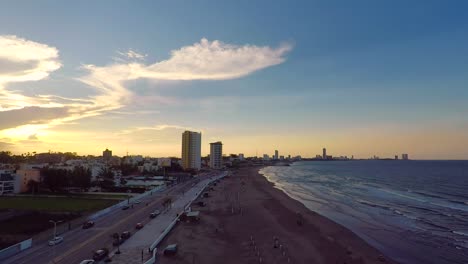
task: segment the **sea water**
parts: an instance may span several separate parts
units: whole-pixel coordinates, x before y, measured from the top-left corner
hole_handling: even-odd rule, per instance
[[[306,161],[296,162],[289,166],[272,166],[263,168],[260,172],[277,187],[312,210],[348,228],[389,257],[401,263],[468,263],[468,161],[365,160],[353,161]]]

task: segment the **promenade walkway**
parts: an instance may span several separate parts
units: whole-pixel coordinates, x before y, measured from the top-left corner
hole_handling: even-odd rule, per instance
[[[213,179],[207,178],[199,182],[189,190],[183,194],[178,194],[174,200],[174,196],[172,196],[174,201],[171,208],[161,214],[146,224],[142,229],[137,232],[126,241],[120,247],[121,254],[118,255],[111,253],[112,263],[123,264],[141,264],[152,257],[152,253],[149,252],[148,248],[163,232],[170,224],[184,209],[187,204],[195,199],[200,193],[207,183],[208,183]]]

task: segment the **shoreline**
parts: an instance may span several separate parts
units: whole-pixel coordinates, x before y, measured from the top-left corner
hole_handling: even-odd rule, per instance
[[[161,243],[158,263],[217,263],[221,259],[227,263],[371,263],[395,263],[350,230],[319,214],[308,209],[305,205],[289,196],[270,182],[259,172],[264,166],[242,168],[234,172],[232,176],[222,180],[210,192],[210,197],[196,199],[195,204],[200,201],[206,202],[206,206],[193,206],[192,210],[200,212],[200,221],[196,223],[180,222],[174,229]],[[162,254],[166,245],[176,243],[180,246],[176,256],[169,257]]]

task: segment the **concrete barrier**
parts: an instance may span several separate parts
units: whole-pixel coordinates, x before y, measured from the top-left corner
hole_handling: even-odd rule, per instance
[[[0,251],[0,260],[8,258],[18,253],[31,247],[32,245],[32,238],[30,238],[19,243],[11,246]]]
[[[156,260],[157,249],[154,249],[153,251],[153,255],[149,260],[144,263],[145,264],[153,264],[157,261]]]
[[[158,192],[165,190],[166,186],[159,186],[151,190],[141,194],[132,197],[128,200],[125,200],[119,203],[112,206],[108,207],[93,214],[88,217],[88,220],[95,220],[117,209],[119,209],[124,206],[135,201],[143,198]]]

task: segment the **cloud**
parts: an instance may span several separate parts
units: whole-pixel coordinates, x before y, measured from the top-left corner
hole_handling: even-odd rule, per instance
[[[100,95],[94,97],[94,103],[97,107],[93,111],[97,113],[119,109],[127,104],[134,95],[125,85],[126,82],[139,79],[181,81],[196,80],[223,80],[239,78],[268,67],[283,63],[286,59],[285,57],[292,48],[291,44],[282,44],[277,49],[266,46],[244,45],[237,45],[227,44],[217,40],[211,41],[202,38],[200,42],[171,51],[169,59],[148,65],[133,61],[128,62],[123,61],[105,66],[98,66],[90,64],[81,66],[90,74],[78,78],[78,80],[96,89]],[[132,58],[142,58],[142,55],[131,50],[128,52],[119,54]]]
[[[63,118],[69,116],[69,109],[65,107],[44,108],[36,106],[26,107],[21,109],[17,109],[9,111],[0,112],[0,130],[8,128],[20,126],[26,124],[46,124],[55,119]]]
[[[142,54],[135,51],[131,49],[130,49],[126,52],[116,52],[120,55],[124,57],[130,59],[143,60],[149,55],[145,54]]]
[[[28,139],[29,140],[38,140],[37,134],[33,134],[29,136]]]
[[[52,72],[60,68],[61,64],[58,59],[59,55],[58,51],[55,47],[51,47],[47,45],[31,41],[11,35],[0,35],[0,85],[3,83],[14,82],[18,82],[40,80],[46,78]]]
[[[87,73],[75,79],[87,85],[95,90],[96,94],[92,95],[83,95],[83,98],[70,98],[54,94],[38,94],[34,96],[27,96],[19,90],[12,91],[7,89],[8,85],[12,83],[43,80],[49,77],[51,73],[61,68],[58,48],[10,35],[0,35],[0,136],[8,136],[17,140],[46,135],[41,132],[57,125],[70,123],[80,119],[114,112],[126,106],[139,97],[127,86],[129,81],[143,79],[160,82],[165,82],[199,80],[225,80],[239,78],[268,67],[280,64],[286,60],[286,56],[292,48],[291,44],[283,44],[275,48],[264,46],[227,44],[217,40],[213,41],[202,39],[197,43],[171,51],[168,59],[150,64],[144,63],[147,56],[131,49],[126,52],[118,52],[124,59],[115,60],[110,64],[103,66],[88,64],[81,67]],[[141,127],[136,130],[156,130],[182,127],[163,125],[152,127]],[[174,99],[152,95],[152,101],[167,103]],[[148,103],[142,99],[141,103]]]
[[[141,131],[153,130],[154,131],[160,131],[168,129],[187,130],[199,131],[199,130],[189,127],[182,126],[176,125],[164,124],[162,125],[158,125],[143,127],[136,127],[129,129],[123,130],[118,133],[118,135],[125,135],[130,134]]]

